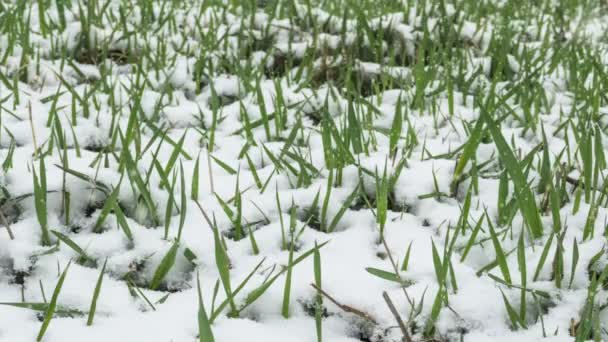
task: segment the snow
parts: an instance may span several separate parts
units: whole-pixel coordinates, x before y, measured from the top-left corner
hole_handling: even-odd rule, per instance
[[[255,255],[249,239],[225,239],[234,288],[263,260],[236,300],[241,305],[249,293],[288,263],[289,251],[281,248],[282,221],[289,225],[292,203],[299,209],[296,227],[306,226],[298,239],[296,256],[321,244],[323,290],[340,302],[375,317],[375,326],[323,299],[329,316],[323,320],[323,340],[335,342],[360,341],[370,333],[369,341],[400,341],[400,332],[381,294],[386,290],[405,319],[414,311],[397,283],[374,277],[365,270],[370,267],[393,271],[383,245],[379,244],[375,210],[348,208],[334,232],[321,232],[306,225],[304,214],[317,198],[319,210],[326,197],[328,173],[320,127],[310,116],[326,106],[339,128],[347,119],[349,97],[331,82],[317,87],[296,83],[294,70],[277,79],[264,78],[258,83],[263,109],[255,87],[239,75],[221,72],[207,77],[198,95],[193,76],[197,59],[178,49],[183,40],[188,40],[187,52],[201,49],[199,34],[235,35],[251,24],[234,13],[223,13],[211,5],[197,23],[186,9],[179,9],[173,18],[190,36],[173,36],[174,42],[161,40],[152,33],[120,40],[109,25],[90,32],[97,44],[105,40],[114,49],[164,45],[174,60],[155,73],[150,65],[126,66],[109,60],[99,65],[80,63],[65,65],[50,55],[50,38],[40,35],[36,4],[32,7],[32,43],[41,50],[40,67],[28,66],[26,82],[18,82],[18,101],[8,87],[0,82],[1,117],[0,160],[6,159],[14,136],[13,166],[2,174],[1,184],[13,198],[21,196],[19,217],[11,226],[15,241],[0,228],[0,303],[45,301],[51,297],[61,271],[72,261],[59,297],[59,306],[87,312],[103,261],[108,262],[93,326],[87,326],[85,317],[53,317],[43,341],[192,341],[198,337],[196,282],[200,279],[206,309],[212,308],[214,287],[220,276],[215,261],[213,233],[191,195],[193,179],[199,178],[199,202],[226,235],[233,226],[220,204],[234,197],[237,179],[242,198],[243,222],[261,222],[252,227],[261,254]],[[462,336],[468,341],[568,341],[570,320],[579,317],[590,283],[586,267],[598,252],[605,250],[606,239],[601,236],[608,218],[608,209],[598,208],[595,237],[582,241],[590,205],[583,203],[575,214],[571,202],[561,209],[562,224],[569,227],[562,239],[568,251],[576,240],[579,244],[578,266],[571,285],[557,290],[553,285],[551,260],[557,249],[554,242],[536,281],[531,280],[552,226],[551,216],[544,216],[545,234],[537,241],[525,237],[529,289],[549,291],[552,303],[543,319],[550,336],[543,340],[541,321],[528,322],[529,330],[511,330],[501,292],[513,303],[520,303],[520,290],[503,286],[478,270],[497,258],[486,225],[478,238],[488,242],[474,245],[465,261],[460,255],[472,233],[466,230],[458,240],[451,260],[458,287],[449,289],[449,308],[443,308],[436,325],[437,337],[457,341]],[[415,322],[422,328],[431,312],[438,285],[433,257],[433,244],[442,252],[445,240],[454,234],[470,179],[462,183],[456,197],[448,197],[457,159],[447,155],[466,142],[471,128],[464,125],[480,117],[470,94],[454,92],[454,115],[448,119],[448,100],[442,94],[435,117],[418,110],[409,110],[401,138],[411,129],[419,140],[395,184],[394,200],[408,210],[390,209],[384,234],[389,253],[400,266],[411,244],[409,267],[399,275],[411,282],[406,294],[422,306]],[[136,162],[139,174],[147,179],[162,224],[151,224],[149,213],[127,176],[120,184],[119,200],[134,238],[132,243],[120,228],[115,213],[109,215],[100,234],[93,231],[106,196],[92,185],[60,169],[65,152],[56,146],[45,156],[49,229],[66,234],[97,261],[97,265],[78,264],[79,254],[62,242],[53,254],[40,244],[41,234],[34,201],[33,169],[40,173],[39,154],[46,151],[61,125],[70,167],[111,188],[119,186],[122,140],[112,141],[112,131],[129,132],[132,111],[142,112],[135,143],[128,147],[133,155],[137,149],[145,151]],[[283,275],[236,319],[220,314],[212,327],[216,341],[316,341],[315,318],[306,309],[315,299],[313,260],[311,256],[293,268],[289,319],[281,316],[285,279]],[[387,75],[404,82],[403,89],[388,89],[365,98],[380,113],[374,120],[375,129],[390,129],[400,98],[407,103],[414,98],[413,69],[359,61],[352,67],[367,77]],[[179,207],[182,190],[189,195],[177,259],[159,290],[146,288],[180,230],[180,214],[174,209],[165,240],[164,213],[170,198],[158,171],[169,162],[182,135],[185,139],[176,163],[174,195]],[[320,172],[309,186],[297,187],[298,178],[285,167],[278,172],[268,153],[279,156],[298,117],[302,119],[307,145],[292,148]],[[41,323],[35,311],[0,304],[0,341],[34,341]],[[558,130],[562,112],[576,105],[565,85],[565,76],[557,68],[542,76],[551,106],[540,115],[546,133]],[[314,39],[303,34],[288,42],[292,22],[270,18],[260,12],[251,23],[260,34],[270,25],[276,50],[303,60]],[[369,26],[396,31],[410,56],[421,31],[421,15],[412,10],[408,18],[401,12],[372,19]],[[481,177],[467,219],[473,226],[484,217],[496,224],[499,177]],[[363,137],[375,141],[375,150],[357,155],[357,165],[368,170],[396,174],[396,164],[389,159],[389,137],[366,127]],[[353,46],[357,20],[346,20],[345,41],[341,38],[342,20],[317,7],[311,13],[321,22],[327,22],[328,31],[316,38],[330,50]],[[281,130],[282,140],[268,140],[262,124],[252,129],[252,137],[233,133],[243,127],[243,115],[253,122],[280,109],[287,113],[286,129]],[[327,206],[328,222],[337,215],[360,179],[357,166],[345,166],[342,184],[332,189]],[[516,153],[524,156],[543,140],[540,132],[526,132],[515,120],[503,123],[503,136],[518,147]],[[492,23],[465,21],[458,35],[485,50],[491,42]],[[66,13],[67,27],[56,39],[70,52],[82,30],[75,5]],[[584,22],[583,34],[592,44],[601,44],[606,22],[603,17]],[[571,130],[548,136],[551,160],[576,139]],[[465,64],[471,75],[478,67],[489,77],[493,60],[488,56],[471,56]],[[515,238],[502,240],[504,251],[516,249],[519,235],[526,232],[519,212],[513,222]],[[12,51],[0,73],[11,76],[19,71],[21,48]],[[496,157],[494,144],[482,142],[477,152],[477,165]],[[140,291],[154,304],[154,309],[139,296],[130,295],[125,276],[133,272]],[[272,51],[256,51],[252,60],[261,69],[274,61]],[[375,177],[362,175],[363,188],[369,198],[375,198]],[[506,257],[513,278],[520,284],[517,252]],[[571,253],[564,253],[564,282],[568,284],[573,261]],[[63,191],[71,193],[70,224],[65,223]],[[216,124],[214,148],[210,151],[201,132],[207,132]],[[507,57],[509,66],[516,75],[523,68],[513,55]],[[127,19],[128,28],[134,28],[144,14],[137,11]],[[115,144],[117,151],[99,159],[99,149]],[[193,264],[183,256],[186,247],[197,256]],[[238,55],[239,45],[227,43],[228,54]],[[107,79],[109,89],[95,88],[93,82]],[[136,78],[137,67],[148,71],[145,81]],[[206,51],[209,63],[220,64],[213,51]],[[139,104],[132,90],[144,86]],[[307,6],[297,5],[302,19],[306,20]],[[301,170],[297,160],[285,157],[291,167]],[[264,191],[258,189],[256,177],[268,184]],[[215,305],[226,298],[221,285]],[[4,53],[8,42],[0,36],[0,52]],[[491,162],[488,173],[497,172],[499,163]],[[180,166],[185,174],[185,189],[180,185]],[[433,30],[438,18],[429,18],[428,29]],[[53,4],[47,18],[58,18]],[[75,100],[71,86],[88,107]],[[312,64],[319,67],[327,64],[321,57]],[[57,114],[52,125],[46,124],[54,110]],[[345,60],[335,59],[330,66],[341,66]],[[538,182],[538,172],[530,171],[534,184]],[[278,105],[279,90],[287,106]],[[243,153],[245,145],[255,173]],[[441,88],[441,83],[429,85],[428,91]],[[109,7],[118,14],[119,0]],[[227,102],[214,109],[217,98]],[[15,275],[26,274],[23,285]],[[450,16],[457,10],[450,5],[447,10]],[[167,134],[155,138],[155,129]],[[56,103],[44,98],[57,95]],[[116,24],[104,17],[104,25]],[[498,267],[489,273],[500,276]],[[607,263],[604,252],[599,262]],[[513,107],[519,116],[524,110]],[[222,163],[239,172],[230,172]]]

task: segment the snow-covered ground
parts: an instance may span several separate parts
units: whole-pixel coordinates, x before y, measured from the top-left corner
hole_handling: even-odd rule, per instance
[[[608,11],[603,1],[516,3],[500,1],[227,1],[116,0],[0,1],[0,187],[0,341],[332,341],[559,341],[608,340],[608,189],[605,185],[608,100]]]

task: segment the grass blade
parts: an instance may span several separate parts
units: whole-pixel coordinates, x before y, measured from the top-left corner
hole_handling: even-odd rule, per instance
[[[96,313],[97,301],[98,300],[101,288],[105,270],[107,262],[107,257],[103,265],[94,290],[92,301],[90,307],[87,321],[87,325],[90,326],[92,325],[95,314]]]
[[[70,261],[62,273],[56,285],[48,307],[45,313],[44,319],[38,334],[37,337],[37,341],[40,342],[44,336],[45,333],[51,321],[57,307],[57,303],[59,295],[69,268],[71,263]]]
[[[149,286],[151,290],[156,290],[160,285],[170,270],[173,266],[175,262],[179,245],[178,241],[175,241],[163,258],[160,263],[157,267],[154,274]]]

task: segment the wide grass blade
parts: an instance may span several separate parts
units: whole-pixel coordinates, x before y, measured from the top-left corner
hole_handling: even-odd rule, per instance
[[[160,285],[173,266],[176,260],[177,253],[179,246],[179,242],[175,241],[163,258],[160,263],[157,267],[154,274],[149,286],[151,290],[156,290]]]
[[[197,282],[198,304],[198,313],[197,317],[198,321],[199,337],[198,336],[199,342],[213,342],[215,341],[213,333],[212,334],[211,324],[203,303],[201,287],[200,278],[197,273]]]

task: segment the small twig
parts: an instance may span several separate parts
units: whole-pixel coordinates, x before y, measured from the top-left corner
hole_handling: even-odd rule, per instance
[[[214,225],[198,200],[194,200],[194,201],[198,207],[202,214],[205,220],[208,224],[210,229],[213,231],[214,227]]]
[[[34,148],[34,157],[37,157],[38,153],[38,148],[36,136],[34,127],[32,115],[32,111],[31,102],[28,101],[28,114],[31,130]]]
[[[395,261],[392,256],[385,239],[383,238],[382,237],[382,242],[386,251],[392,266],[394,270],[395,274],[399,275],[399,270],[397,265]],[[402,289],[406,298],[412,309],[414,308],[414,303],[412,299],[409,296],[405,287],[401,286]]]
[[[8,234],[11,240],[15,240],[13,239],[15,238],[9,223],[4,214],[1,209],[0,212],[0,220],[2,224],[6,227]]]
[[[339,302],[323,290],[314,284],[309,284],[325,297],[342,310],[348,313],[351,313],[371,322],[377,325],[377,322],[371,315],[360,310],[344,304],[339,303]]]
[[[383,297],[389,308],[391,312],[395,318],[401,331],[402,331],[403,337],[403,341],[406,342],[412,342],[412,339],[408,331],[406,326],[394,305],[387,292],[383,290]]]
[[[565,176],[565,181],[570,184],[574,186],[575,187],[582,186],[584,189],[584,184],[580,184],[580,180],[569,176]]]
[[[455,309],[453,309],[448,303],[446,306],[458,319],[463,320],[462,316],[455,311]]]

